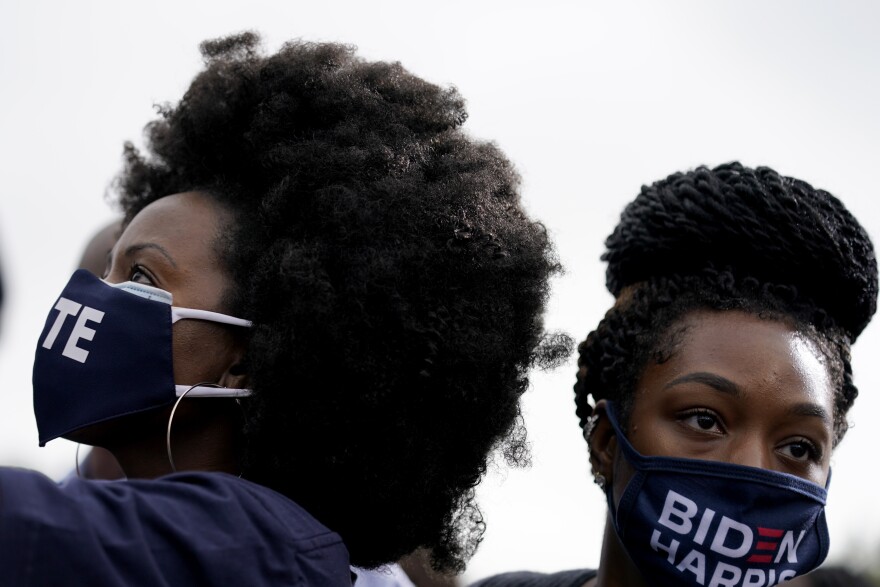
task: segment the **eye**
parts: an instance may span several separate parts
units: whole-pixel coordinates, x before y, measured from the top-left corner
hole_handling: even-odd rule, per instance
[[[135,264],[133,264],[129,272],[129,281],[146,284],[147,285],[153,285],[153,281],[142,266]]]
[[[708,410],[702,409],[686,412],[678,416],[678,421],[683,425],[701,432],[706,432],[716,434],[723,434],[725,430],[718,415]]]
[[[801,438],[783,445],[777,450],[785,456],[793,460],[802,462],[813,461],[817,462],[821,460],[821,451],[811,442],[805,439]]]

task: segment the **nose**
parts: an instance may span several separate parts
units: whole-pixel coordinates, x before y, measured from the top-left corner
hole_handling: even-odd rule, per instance
[[[772,447],[762,439],[761,435],[753,431],[745,431],[728,444],[729,448],[726,462],[763,469],[773,469],[774,460]]]

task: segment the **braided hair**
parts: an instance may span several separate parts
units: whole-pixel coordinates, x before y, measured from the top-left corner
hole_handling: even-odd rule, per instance
[[[877,265],[872,243],[862,227],[837,198],[800,180],[782,176],[767,167],[751,169],[734,162],[711,169],[702,166],[688,173],[677,173],[642,189],[640,195],[624,209],[619,223],[606,242],[606,286],[618,300],[593,332],[579,345],[578,378],[575,387],[577,410],[582,428],[592,412],[591,400],[612,399],[619,406],[622,424],[626,425],[636,385],[648,361],[665,362],[683,334],[674,326],[685,314],[695,310],[742,310],[764,318],[784,321],[814,341],[822,353],[834,387],[834,444],[840,441],[847,429],[846,414],[858,394],[851,375],[850,346],[875,314],[878,285]]]
[[[368,62],[356,56],[351,46],[291,41],[273,55],[263,56],[256,34],[245,33],[202,44],[206,65],[178,104],[161,107],[160,118],[146,127],[147,154],[127,145],[125,167],[116,183],[127,220],[155,200],[181,191],[202,190],[231,212],[232,222],[216,247],[233,281],[227,299],[228,312],[254,321],[245,359],[254,395],[245,402],[243,476],[289,496],[344,539],[353,564],[369,567],[395,560],[419,547],[431,549],[437,569],[461,570],[480,540],[485,526],[472,491],[486,469],[488,452],[499,448],[510,463],[522,461],[526,453],[519,406],[531,366],[553,362],[567,354],[567,340],[544,336],[542,316],[548,293],[548,278],[560,269],[544,227],[527,216],[520,203],[518,174],[497,146],[470,138],[461,128],[468,115],[455,88],[441,88],[411,74],[398,63]]]

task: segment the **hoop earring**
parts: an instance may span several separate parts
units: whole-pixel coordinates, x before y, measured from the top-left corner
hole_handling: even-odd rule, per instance
[[[191,386],[182,394],[178,398],[175,403],[170,414],[167,426],[166,441],[166,450],[169,463],[173,474],[177,472],[172,455],[171,440],[171,435],[173,419],[176,411],[181,401],[196,387],[213,387],[217,388],[222,387],[218,384],[207,382],[202,382]]]

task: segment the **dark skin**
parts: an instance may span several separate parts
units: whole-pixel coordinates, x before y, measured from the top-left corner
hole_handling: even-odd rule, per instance
[[[767,320],[739,311],[714,312],[698,311],[684,316],[675,327],[684,327],[682,339],[669,360],[663,363],[649,362],[639,380],[627,429],[628,440],[643,455],[680,457],[733,463],[792,474],[824,486],[829,475],[833,436],[833,388],[820,352],[811,341],[783,322]],[[602,473],[610,487],[616,504],[634,472],[620,451],[616,435],[608,421],[605,400],[595,406],[598,419],[590,440],[593,473]],[[647,585],[624,549],[609,518],[606,523],[598,576],[585,584],[592,587],[635,587]]]
[[[128,225],[113,248],[104,279],[111,284],[129,281],[150,285],[172,292],[174,306],[229,313],[222,302],[231,282],[218,254],[218,238],[232,218],[229,212],[208,195],[199,191],[167,196],[147,206]],[[172,436],[173,456],[177,470],[220,471],[239,475],[236,445],[240,423],[240,411],[232,399],[201,398],[182,401],[175,415]],[[172,327],[174,381],[182,386],[208,382],[231,388],[247,388],[247,375],[242,372],[240,364],[245,348],[244,334],[237,328],[200,320],[180,320]],[[112,452],[129,478],[154,478],[172,472],[167,455],[165,434],[170,411],[169,407],[86,427],[67,437],[72,440],[104,447]]]

